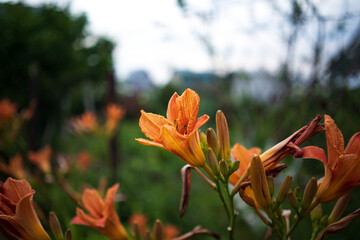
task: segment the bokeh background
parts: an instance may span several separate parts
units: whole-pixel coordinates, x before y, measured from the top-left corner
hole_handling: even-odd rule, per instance
[[[106,179],[108,186],[119,181],[121,195],[117,207],[119,215],[125,226],[132,213],[147,214],[150,225],[158,218],[164,222],[175,225],[184,233],[199,225],[223,235],[227,225],[226,217],[215,194],[195,173],[192,180],[190,205],[184,217],[178,217],[182,183],[179,169],[185,164],[175,156],[163,150],[141,145],[134,138],[143,137],[138,124],[141,109],[165,116],[168,100],[175,91],[180,94],[187,88],[192,88],[201,96],[200,114],[207,114],[212,118],[201,130],[214,126],[215,112],[221,108],[228,120],[232,145],[238,142],[247,147],[257,146],[266,150],[312,120],[318,114],[328,114],[333,117],[347,142],[354,133],[360,130],[360,4],[356,1],[289,0],[285,1],[188,0],[154,1],[0,1],[0,99],[7,98],[16,104],[19,111],[28,107],[32,100],[37,103],[34,114],[14,140],[1,145],[1,161],[6,164],[17,152],[23,156],[25,164],[35,175],[31,183],[36,192],[35,199],[44,214],[42,223],[48,228],[46,218],[47,212],[54,211],[64,227],[71,227],[75,239],[103,239],[96,231],[82,226],[70,226],[70,222],[75,213],[76,204],[55,183],[36,171],[35,166],[26,160],[29,151],[36,151],[49,144],[53,151],[51,160],[55,170],[61,158],[73,158],[83,151],[89,152],[91,162],[84,172],[72,168],[64,175],[75,190],[81,192],[84,186],[97,187],[101,178]],[[78,135],[69,129],[69,120],[90,110],[103,120],[106,105],[112,101],[127,109],[114,137],[90,134]],[[287,174],[294,174],[294,184],[303,187],[311,176],[322,177],[324,168],[320,162],[288,158],[284,161],[289,167],[275,180],[279,184]],[[253,213],[238,199],[237,203],[240,214],[236,221],[236,235],[245,239],[262,239],[267,230]],[[355,239],[360,221],[356,220],[342,232],[327,239]],[[311,221],[303,221],[295,232],[293,239],[310,239]],[[360,190],[354,191],[347,213],[359,207]],[[307,142],[325,148],[325,135],[322,133]],[[334,203],[324,204],[324,212],[329,211]],[[6,180],[7,173],[0,173],[1,181]]]

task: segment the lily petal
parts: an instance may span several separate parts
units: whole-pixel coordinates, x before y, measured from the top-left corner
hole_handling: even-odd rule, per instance
[[[179,125],[179,129],[180,133],[189,133],[193,131],[195,125],[200,103],[200,98],[196,92],[190,89],[186,89],[182,95],[176,99],[178,104],[180,108],[180,113],[178,117]]]
[[[239,172],[240,176],[244,173],[250,164],[252,157],[255,154],[253,153],[238,143],[236,143],[231,150],[231,154],[234,158],[235,160],[239,160],[240,162]]]
[[[105,206],[104,202],[101,198],[98,193],[95,189],[85,189],[82,198],[82,202],[84,206],[84,207],[91,215],[95,217],[100,218],[103,216],[102,211],[103,210]]]
[[[175,92],[169,101],[167,111],[167,119],[172,123],[174,123],[175,119],[176,121],[178,116],[179,110],[179,106],[177,104],[177,98],[179,97],[177,93]]]
[[[166,124],[172,125],[172,123],[165,118],[163,116],[151,113],[146,113],[145,111],[141,110],[141,116],[139,122],[140,127],[142,132],[149,138],[153,140],[155,140],[159,138],[161,126],[165,125]]]
[[[310,159],[315,159],[319,160],[325,164],[327,164],[327,158],[325,153],[323,149],[318,147],[313,146],[309,146],[301,149],[302,151],[302,158],[306,158],[307,159],[312,158]]]
[[[195,124],[193,129],[191,130],[193,131],[197,131],[199,127],[200,128],[203,125],[208,121],[210,117],[208,115],[204,115],[199,118],[198,119]]]
[[[345,148],[345,153],[348,154],[355,154],[359,156],[360,156],[360,132],[359,132],[355,134],[354,134],[347,145],[346,150]]]
[[[12,178],[8,178],[3,185],[4,193],[2,193],[14,202],[14,203],[18,203],[25,195],[29,194],[32,190],[30,184],[25,180],[16,180]]]
[[[33,206],[33,195],[36,193],[33,191],[22,199],[19,202],[16,209],[16,218],[20,225],[25,229],[27,233],[33,237],[32,239],[43,240],[50,240],[50,238],[43,228],[37,215]]]
[[[327,143],[328,153],[328,161],[330,168],[333,168],[337,161],[337,160],[342,153],[344,153],[344,141],[343,136],[340,130],[337,126],[334,121],[330,116],[326,115],[324,116],[325,120],[325,131]]]
[[[135,140],[140,143],[144,145],[154,146],[159,147],[165,149],[164,145],[160,143],[155,141],[151,141],[146,139],[140,138],[136,138]]]
[[[115,184],[115,185],[108,189],[108,190],[105,197],[105,204],[108,206],[113,206],[115,196],[117,191],[119,187],[119,184]]]
[[[161,129],[160,140],[163,144],[164,146],[167,150],[172,152],[178,156],[182,159],[187,163],[193,166],[199,167],[203,166],[205,160],[200,159],[196,159],[191,150],[185,137],[177,132],[173,127],[165,125]]]

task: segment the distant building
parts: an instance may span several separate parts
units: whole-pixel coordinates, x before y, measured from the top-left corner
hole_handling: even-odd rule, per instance
[[[265,70],[259,70],[254,72],[248,73],[240,72],[242,73],[233,73],[232,85],[230,89],[230,93],[234,98],[238,98],[243,96],[247,96],[251,97],[260,101],[268,101],[275,98],[278,93],[281,92],[281,88],[279,84],[274,75]]]
[[[219,78],[216,74],[208,72],[204,72],[200,73],[184,70],[180,71],[175,71],[171,81],[174,85],[180,89],[185,90],[183,89],[190,88],[196,90],[204,90],[216,88],[216,85],[219,79]]]
[[[151,90],[155,87],[155,85],[152,80],[147,71],[143,70],[138,70],[130,73],[128,77],[125,81],[124,83],[124,87],[126,90],[126,95],[137,95],[149,92]]]

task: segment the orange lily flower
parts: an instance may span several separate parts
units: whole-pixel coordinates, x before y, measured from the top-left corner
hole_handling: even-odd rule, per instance
[[[90,133],[95,132],[98,127],[98,123],[95,114],[91,112],[85,112],[85,113],[78,117],[71,120],[71,124],[76,132],[79,133],[85,132]]]
[[[327,159],[323,149],[314,146],[304,147],[303,149],[303,158],[311,158],[320,160],[324,163],[325,171],[325,175],[320,181],[316,197],[319,202],[329,202],[337,199],[353,190],[355,187],[360,186],[360,132],[358,132],[352,136],[346,148],[344,148],[344,141],[342,133],[330,116],[325,115],[325,131],[327,143],[327,151],[328,155]]]
[[[254,147],[248,150],[237,142],[231,150],[231,154],[235,160],[240,160],[240,165],[239,169],[230,176],[230,183],[235,184],[239,180],[250,164],[252,158],[254,154],[259,154],[264,166],[266,172],[276,170],[280,161],[290,154],[297,156],[302,156],[302,150],[298,146],[304,142],[311,137],[320,132],[323,131],[323,127],[319,123],[321,116],[317,116],[307,125],[303,127],[284,140],[277,144],[260,155],[262,149]]]
[[[45,173],[50,173],[51,169],[50,158],[51,158],[52,150],[50,146],[48,145],[42,149],[36,152],[31,151],[28,153],[28,157],[30,161],[36,165]]]
[[[87,151],[83,151],[78,154],[77,164],[79,169],[79,170],[84,171],[86,170],[90,163],[90,155]]]
[[[26,177],[26,172],[23,166],[23,163],[22,158],[20,154],[17,154],[9,160],[9,165],[7,166],[2,162],[0,162],[0,170],[5,173],[14,177],[18,179],[22,179]]]
[[[50,240],[50,238],[43,228],[33,206],[33,195],[36,193],[31,188],[30,184],[25,180],[16,180],[9,177],[5,182],[0,184],[0,228],[5,232],[16,239],[33,240]]]
[[[92,227],[104,235],[112,240],[128,240],[128,235],[120,221],[114,207],[114,200],[119,184],[115,184],[115,185],[108,189],[104,200],[102,199],[97,191],[93,189],[85,189],[81,201],[83,206],[90,214],[86,214],[81,208],[76,208],[77,216],[72,219],[72,224],[78,224]]]
[[[17,109],[17,108],[16,104],[12,103],[7,99],[4,99],[0,101],[0,120],[4,121],[5,122],[9,121],[14,115]]]
[[[164,240],[171,240],[179,236],[180,234],[180,232],[178,228],[174,225],[170,224],[165,224],[163,228]]]
[[[131,215],[128,221],[130,225],[138,224],[140,231],[142,235],[145,235],[147,230],[147,222],[148,220],[146,216],[142,214],[138,213],[136,213]]]
[[[198,110],[199,110],[200,99],[197,93],[190,89],[186,89],[180,97],[176,92],[169,101],[167,112],[167,118],[157,114],[147,113],[142,110],[139,124],[142,131],[145,135],[153,141],[140,138],[136,140],[140,143],[146,145],[151,145],[165,149],[175,154],[189,164],[196,167],[202,167],[205,163],[205,158],[200,145],[198,128],[207,122],[210,116],[204,115],[197,119]]]
[[[125,114],[125,109],[115,104],[109,104],[107,107],[106,112],[107,117],[106,126],[106,130],[110,133],[114,131],[120,119],[122,119]]]
[[[317,116],[307,125],[303,127],[294,133],[286,139],[279,143],[260,155],[262,149],[255,147],[248,150],[237,142],[231,150],[231,154],[235,160],[239,160],[240,164],[239,169],[232,174],[229,179],[230,183],[234,185],[237,183],[248,168],[251,162],[251,160],[254,154],[258,154],[263,163],[266,174],[276,176],[285,166],[281,164],[277,164],[283,159],[290,154],[297,156],[302,156],[302,151],[298,146],[311,137],[319,132],[323,131],[323,127],[319,123],[321,117]],[[249,185],[250,181],[246,181],[243,185],[239,185],[244,187],[241,195],[246,195],[251,198],[252,198],[256,206],[259,208],[259,204],[255,200],[253,192]]]

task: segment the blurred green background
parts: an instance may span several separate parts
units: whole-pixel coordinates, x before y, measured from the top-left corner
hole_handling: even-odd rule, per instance
[[[337,54],[326,59],[325,68],[320,68],[319,59],[324,42],[319,42],[314,47],[314,59],[309,60],[313,72],[308,79],[289,70],[290,60],[281,63],[278,71],[274,73],[264,71],[250,72],[242,71],[218,74],[212,72],[196,73],[189,71],[174,72],[174,77],[162,86],[140,87],[147,82],[141,78],[139,82],[117,80],[114,73],[113,50],[116,43],[105,37],[92,35],[86,31],[87,19],[85,15],[73,16],[68,9],[50,5],[34,7],[21,3],[0,3],[0,99],[7,98],[16,103],[19,109],[25,109],[33,98],[37,103],[35,114],[14,144],[1,151],[1,159],[6,162],[19,151],[26,160],[28,150],[37,150],[50,143],[53,149],[52,165],[56,166],[58,156],[74,156],[83,149],[91,154],[91,165],[84,173],[71,169],[65,176],[74,189],[81,192],[84,184],[97,187],[100,177],[108,179],[108,187],[116,182],[120,182],[121,201],[117,205],[119,216],[128,228],[127,220],[132,213],[143,213],[149,217],[150,228],[157,218],[177,226],[184,233],[199,225],[225,236],[227,220],[216,194],[193,172],[190,205],[184,217],[179,218],[179,208],[182,184],[180,170],[184,163],[174,155],[157,148],[140,145],[134,138],[144,137],[138,125],[141,109],[165,116],[168,100],[175,91],[180,94],[189,87],[195,90],[201,97],[199,116],[207,113],[212,119],[200,129],[204,131],[209,127],[215,128],[214,120],[216,111],[220,108],[225,114],[229,123],[232,145],[238,142],[247,147],[257,146],[265,150],[272,146],[311,121],[317,115],[327,114],[333,117],[344,136],[346,144],[354,133],[360,130],[360,31],[356,30],[350,40],[337,50]],[[70,226],[70,221],[75,215],[76,204],[53,182],[45,183],[39,174],[31,183],[36,192],[35,199],[45,215],[52,210],[56,213],[64,228],[71,227],[75,239],[104,239],[95,230],[80,226]],[[103,136],[86,135],[80,136],[69,132],[68,120],[87,111],[94,111],[102,120],[107,102],[116,102],[125,107],[127,112],[114,138],[110,139]],[[298,185],[303,188],[312,175],[318,178],[323,177],[323,165],[315,160],[293,160],[290,156],[283,161],[289,165],[275,181],[280,184],[288,173],[294,176],[293,188]],[[237,203],[240,214],[236,221],[236,236],[242,239],[262,239],[267,230],[251,210],[238,199]],[[356,239],[359,220],[355,220],[343,232],[327,237],[327,239]],[[300,26],[306,17],[298,1],[291,1],[293,5],[291,23],[295,28]],[[310,220],[304,220],[291,239],[309,239],[311,232]],[[321,133],[304,144],[326,148],[325,134]],[[347,213],[357,209],[360,190],[355,189]],[[97,40],[89,47],[85,41],[91,36]],[[329,212],[334,203],[324,204],[324,212]],[[185,8],[186,2],[178,1],[180,8]],[[7,174],[0,173],[1,181],[5,181]],[[116,146],[114,163],[114,150],[109,150],[114,142]],[[34,170],[34,166],[25,161],[25,165]],[[44,226],[49,229],[47,221],[42,220]],[[209,239],[204,236],[196,239]]]

